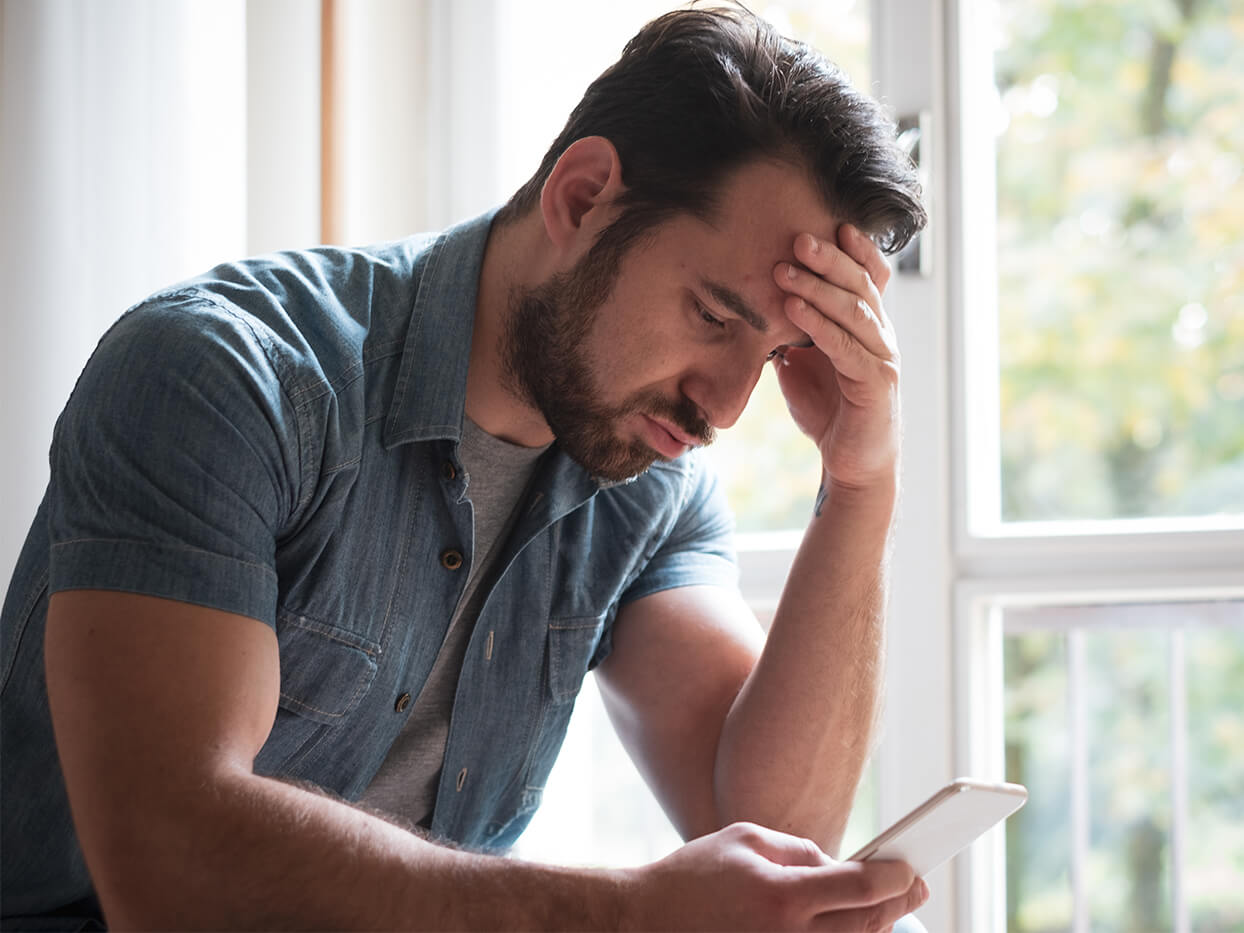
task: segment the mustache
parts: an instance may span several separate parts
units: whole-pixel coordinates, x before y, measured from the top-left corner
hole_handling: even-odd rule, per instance
[[[673,401],[659,395],[652,395],[641,399],[633,408],[638,411],[658,416],[672,423],[703,447],[715,442],[716,431],[704,416],[699,407],[684,395]]]

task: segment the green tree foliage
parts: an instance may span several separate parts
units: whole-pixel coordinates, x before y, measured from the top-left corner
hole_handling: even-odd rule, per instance
[[[1230,0],[1004,0],[1000,6],[1002,41],[995,58],[1003,131],[998,140],[998,238],[1003,519],[1012,520],[1244,513],[1244,119],[1244,8]]]

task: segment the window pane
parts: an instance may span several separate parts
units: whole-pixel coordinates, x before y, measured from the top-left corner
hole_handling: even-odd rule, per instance
[[[1018,932],[1070,930],[1072,914],[1072,890],[1068,854],[1071,850],[1070,760],[1067,739],[1067,684],[1065,638],[1060,634],[1038,632],[1005,640],[1006,716],[1006,778],[1029,788],[1029,802],[1006,822],[1007,894],[1007,929]]]
[[[1207,630],[1187,639],[1189,792],[1188,808],[1187,885],[1192,930],[1198,933],[1225,933],[1244,929],[1244,794],[1244,630],[1234,629]]]
[[[1237,930],[1244,920],[1244,758],[1244,602],[1027,608],[1005,610],[1005,723],[1007,778],[1029,786],[1030,802],[1007,825],[1008,930],[1031,933],[1073,929],[1075,874],[1086,902],[1078,906],[1090,929],[1123,933],[1175,930],[1180,913],[1195,931]]]
[[[997,176],[1002,516],[1004,521],[1244,514],[1244,246],[1244,8],[1232,0],[1129,3],[1112,0],[999,0],[995,67],[998,98]]]
[[[748,406],[734,427],[722,433],[709,451],[719,468],[741,532],[805,527],[820,481],[820,462],[813,444],[793,425],[772,369],[767,366]],[[843,69],[857,88],[869,87],[869,0],[786,0],[753,8],[786,35],[810,43]]]

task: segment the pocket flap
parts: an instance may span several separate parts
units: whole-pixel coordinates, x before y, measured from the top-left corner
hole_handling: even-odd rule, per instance
[[[277,629],[280,658],[280,705],[290,711],[319,722],[335,724],[356,708],[375,680],[377,669],[375,657],[379,647],[352,633],[298,616],[280,614]]]

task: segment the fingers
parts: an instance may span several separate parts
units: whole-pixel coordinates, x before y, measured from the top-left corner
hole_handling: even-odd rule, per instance
[[[844,900],[839,900],[837,905],[817,915],[811,925],[813,929],[836,933],[848,931],[878,931],[887,930],[902,917],[913,912],[927,901],[929,894],[928,887],[922,879],[913,877],[909,868],[904,863],[889,863],[906,869],[906,873],[896,876],[910,879],[906,886],[898,888],[898,893],[877,899],[879,891],[893,891],[893,887],[870,888],[868,884],[863,884],[858,895],[863,902],[849,907]],[[842,864],[878,865],[886,863],[843,863]]]
[[[840,228],[836,244],[804,233],[795,238],[794,249],[796,260],[810,271],[843,290],[865,300],[871,307],[880,308],[882,292],[889,278],[888,267],[875,244],[853,226],[844,225]]]
[[[778,263],[774,270],[775,281],[788,295],[784,304],[787,315],[834,363],[842,374],[854,379],[866,379],[878,361],[892,363],[898,360],[896,335],[882,305],[881,291],[889,277],[889,268],[877,247],[854,227],[844,226],[838,237],[841,247],[803,233],[795,240],[795,256],[800,264]]]
[[[880,292],[884,293],[892,274],[892,268],[880,250],[872,240],[858,228],[852,225],[844,224],[838,230],[838,245],[856,262],[864,267]]]
[[[910,866],[900,861],[837,862],[819,869],[807,869],[796,883],[802,895],[810,899],[816,907],[815,913],[873,907],[908,895],[917,881]]]

